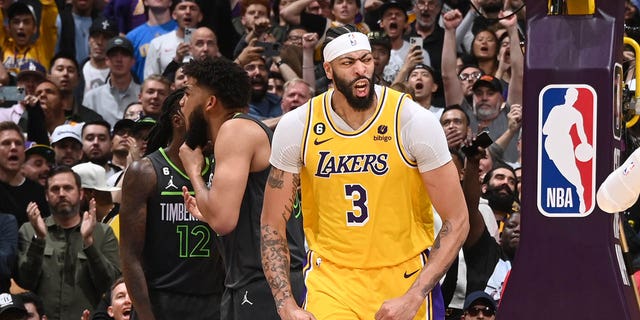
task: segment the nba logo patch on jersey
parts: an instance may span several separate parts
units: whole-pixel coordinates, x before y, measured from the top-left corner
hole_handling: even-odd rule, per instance
[[[542,90],[539,96],[538,159],[538,179],[537,202],[538,208],[543,215],[551,217],[584,217],[590,214],[595,207],[596,133],[596,126],[597,96],[595,90],[587,85],[549,85]]]

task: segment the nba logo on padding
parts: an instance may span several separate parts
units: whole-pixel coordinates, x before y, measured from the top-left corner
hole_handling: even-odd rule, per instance
[[[595,207],[596,133],[596,126],[597,96],[595,90],[587,85],[551,85],[544,88],[539,95],[538,162],[538,182],[537,203],[539,211],[545,216],[554,217],[584,217],[590,214]]]

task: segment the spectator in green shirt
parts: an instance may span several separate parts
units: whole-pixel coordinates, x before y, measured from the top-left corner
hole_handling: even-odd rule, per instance
[[[92,311],[100,300],[102,293],[108,290],[120,273],[117,241],[110,227],[96,221],[95,199],[90,201],[90,208],[81,216],[79,206],[83,195],[80,177],[68,167],[62,166],[51,171],[46,186],[46,197],[53,214],[43,219],[40,215],[40,208],[33,202],[27,206],[27,214],[29,221],[20,227],[18,249],[19,255],[17,283],[22,287],[32,291],[42,298],[48,319],[78,319],[85,309]]]

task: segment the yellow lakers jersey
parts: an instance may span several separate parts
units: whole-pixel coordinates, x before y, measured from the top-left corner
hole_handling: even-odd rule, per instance
[[[382,86],[374,115],[357,131],[347,132],[338,128],[331,114],[330,103],[333,90],[312,99],[309,104],[301,151],[303,166],[300,173],[304,230],[310,249],[336,264],[356,268],[375,268],[396,265],[418,255],[433,243],[433,214],[430,200],[425,189],[415,161],[410,159],[402,144],[400,114],[409,96]]]

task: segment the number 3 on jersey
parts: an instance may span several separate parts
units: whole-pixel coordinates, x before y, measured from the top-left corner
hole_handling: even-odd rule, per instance
[[[347,226],[364,226],[368,222],[369,218],[369,214],[367,206],[368,202],[366,189],[362,185],[356,184],[346,184],[345,187],[345,195],[346,199],[351,201],[353,206],[353,211],[347,211],[346,217],[347,219]]]

